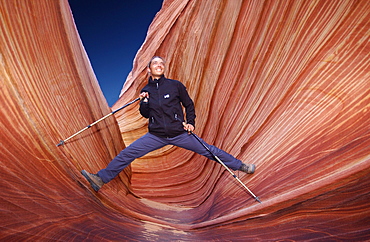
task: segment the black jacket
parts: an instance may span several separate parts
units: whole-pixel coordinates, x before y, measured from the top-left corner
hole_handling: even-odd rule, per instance
[[[161,137],[167,137],[171,138],[186,132],[183,127],[184,115],[181,103],[185,108],[187,123],[191,124],[195,127],[195,113],[194,104],[187,91],[185,86],[180,81],[168,79],[163,76],[158,80],[156,79],[153,80],[150,76],[148,83],[140,92],[149,92],[149,102],[140,101],[140,112],[142,116],[149,119],[148,131],[152,134]]]

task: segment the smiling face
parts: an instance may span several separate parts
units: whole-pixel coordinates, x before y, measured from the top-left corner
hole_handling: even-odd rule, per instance
[[[164,60],[160,57],[156,57],[152,59],[148,67],[148,71],[153,78],[154,79],[158,79],[164,74],[165,68],[165,64]]]

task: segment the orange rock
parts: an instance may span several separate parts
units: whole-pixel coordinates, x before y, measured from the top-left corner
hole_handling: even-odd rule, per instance
[[[128,107],[78,135],[62,146],[56,147],[60,140],[70,136],[111,111],[104,98],[76,30],[67,0],[12,1],[0,0],[1,33],[0,44],[1,113],[0,118],[1,224],[0,240],[163,240],[305,240],[315,238],[322,240],[369,240],[369,213],[370,132],[369,97],[370,49],[369,35],[370,23],[370,2],[366,0],[306,1],[200,1],[166,0],[150,26],[147,37],[135,59],[133,69],[126,81],[121,96],[112,109],[116,109],[137,97],[140,89],[146,84],[146,64],[152,55],[161,55],[168,61],[168,77],[182,81],[195,101],[197,116],[196,133],[208,142],[222,148],[243,161],[256,163],[257,169],[254,175],[236,174],[263,202],[258,204],[220,165],[196,154],[173,147],[166,147],[137,160],[98,193],[94,193],[80,174],[81,168],[97,173],[122,149],[147,131],[145,119],[139,115],[137,103]]]

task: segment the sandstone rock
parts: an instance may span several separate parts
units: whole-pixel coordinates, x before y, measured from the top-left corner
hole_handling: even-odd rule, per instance
[[[122,149],[147,131],[146,120],[139,115],[137,105],[132,105],[67,142],[64,146],[56,147],[59,140],[67,137],[112,111],[105,101],[76,30],[67,0],[14,1],[0,0],[1,29],[0,42],[1,113],[0,117],[1,225],[0,239],[5,241],[16,240],[195,240],[364,240],[369,239],[369,215],[370,128],[369,101],[370,45],[369,40],[370,18],[370,2],[366,0],[304,1],[234,1],[166,0],[149,28],[147,37],[135,59],[133,68],[123,87],[121,95],[113,110],[136,98],[146,82],[146,64],[152,55],[161,55],[167,60],[168,77],[183,81],[195,102],[197,115],[196,133],[208,142],[222,148],[243,161],[256,163],[257,169],[254,175],[236,174],[264,203],[259,204],[219,165],[196,154],[173,147],[166,147],[137,160],[98,193],[94,193],[80,174],[81,168],[94,172],[104,167]]]

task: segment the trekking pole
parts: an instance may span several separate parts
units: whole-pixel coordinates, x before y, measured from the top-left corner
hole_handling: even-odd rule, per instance
[[[60,140],[60,141],[61,142],[56,145],[57,147],[63,145],[67,141],[81,133],[94,125],[107,118],[115,113],[128,106],[132,104],[141,99],[140,97],[128,103],[114,111],[110,113],[96,121],[92,123],[86,127],[74,134],[64,140]]]
[[[227,171],[244,187],[255,199],[257,201],[260,203],[262,203],[258,197],[240,180],[217,156],[207,147],[195,133],[189,130],[187,131],[190,132],[210,153]],[[185,122],[183,124],[185,127]]]

